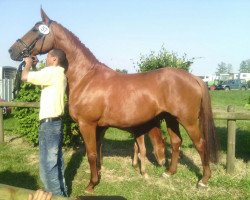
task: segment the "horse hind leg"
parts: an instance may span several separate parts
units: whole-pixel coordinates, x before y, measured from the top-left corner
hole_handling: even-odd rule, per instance
[[[170,137],[171,149],[171,159],[169,169],[165,172],[163,173],[163,177],[168,177],[176,173],[177,169],[178,160],[179,160],[180,151],[180,147],[182,143],[182,138],[180,134],[179,125],[179,124],[175,117],[169,115],[165,118],[167,127],[167,130]]]
[[[197,122],[197,124],[192,125],[184,127],[188,133],[194,145],[200,156],[203,169],[203,174],[202,179],[198,182],[197,187],[202,188],[207,188],[207,184],[209,179],[211,176],[211,172],[209,164],[208,154],[206,151],[206,143],[202,136],[200,129]]]

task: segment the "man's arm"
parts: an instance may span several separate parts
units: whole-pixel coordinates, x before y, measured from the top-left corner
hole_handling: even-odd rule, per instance
[[[29,194],[28,200],[51,200],[52,198],[52,193],[50,192],[45,192],[42,190],[38,190],[33,194],[35,195]]]
[[[32,59],[32,57],[26,57],[25,59],[24,57],[25,65],[25,66],[22,72],[21,80],[23,81],[27,81],[28,75],[29,72],[31,67],[34,67],[38,61],[37,59],[33,60],[35,59]]]

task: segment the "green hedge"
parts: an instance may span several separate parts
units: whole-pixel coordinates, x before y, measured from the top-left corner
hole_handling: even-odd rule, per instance
[[[18,121],[20,125],[17,131],[20,134],[25,137],[29,141],[35,145],[39,144],[38,143],[39,113],[39,108],[14,108],[14,116]],[[63,118],[64,124],[64,144],[67,145],[73,145],[73,146],[79,142],[80,141],[78,125],[75,123],[73,121],[69,115],[68,108],[67,104],[66,103],[65,109],[65,113]],[[19,102],[39,102],[40,98],[41,91],[40,87],[27,83],[22,83],[21,88],[17,96],[14,101]]]

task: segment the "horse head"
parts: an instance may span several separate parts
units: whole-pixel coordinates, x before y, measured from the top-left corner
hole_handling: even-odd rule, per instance
[[[52,22],[43,10],[41,7],[41,15],[42,21],[36,23],[23,37],[19,39],[13,44],[9,50],[10,56],[12,60],[18,61],[22,61],[24,57],[30,56],[31,55],[33,56],[46,53],[53,48],[54,44],[54,38],[53,31],[51,27]]]

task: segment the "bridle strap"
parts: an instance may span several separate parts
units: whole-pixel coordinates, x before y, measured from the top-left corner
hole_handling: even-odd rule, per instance
[[[43,46],[44,40],[45,42],[45,37],[48,35],[40,33],[39,34],[35,39],[34,39],[30,45],[27,45],[22,39],[18,39],[17,42],[21,43],[25,48],[17,55],[17,58],[21,57],[21,58],[30,56],[30,52],[34,47],[36,43],[38,40],[43,38],[43,43],[42,43],[40,51],[41,51],[41,50]],[[44,24],[49,27],[50,27],[50,26],[53,21],[51,19],[48,24]]]

